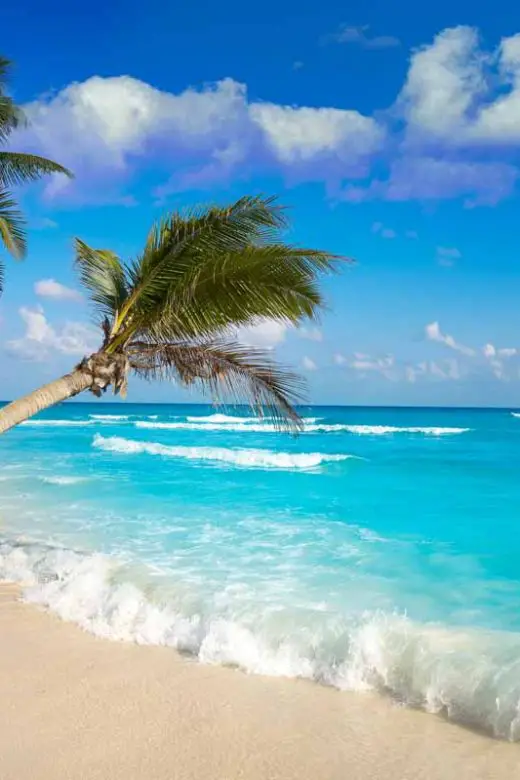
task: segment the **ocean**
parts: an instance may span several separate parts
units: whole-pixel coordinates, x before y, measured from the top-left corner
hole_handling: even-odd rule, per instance
[[[98,635],[112,639],[170,646],[205,663],[231,665],[252,673],[305,678],[344,690],[376,690],[404,705],[418,707],[505,739],[520,741],[520,414],[507,410],[304,407],[305,429],[298,437],[279,432],[268,418],[259,419],[246,409],[203,406],[68,403],[52,409],[0,438],[0,579],[23,583],[25,598]]]

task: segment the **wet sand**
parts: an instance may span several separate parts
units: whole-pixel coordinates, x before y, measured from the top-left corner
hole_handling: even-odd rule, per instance
[[[201,665],[176,654],[172,649],[110,642],[95,637],[19,601],[18,588],[0,584],[0,777],[4,780],[310,780],[509,780],[520,775],[520,746],[496,741],[426,714],[399,707],[373,694],[342,693],[302,681],[249,676],[235,670]]]

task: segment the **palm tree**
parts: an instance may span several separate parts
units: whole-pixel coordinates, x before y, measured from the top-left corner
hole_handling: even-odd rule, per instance
[[[333,271],[340,259],[326,252],[290,246],[281,241],[280,232],[287,225],[284,211],[273,198],[244,197],[227,207],[214,207],[173,214],[153,225],[141,254],[127,265],[111,251],[92,248],[77,238],[75,242],[76,265],[81,282],[94,305],[103,340],[98,351],[84,359],[69,374],[0,409],[0,434],[41,410],[90,389],[98,397],[110,386],[124,397],[130,370],[149,380],[171,378],[185,386],[196,382],[214,398],[223,396],[228,400],[247,400],[260,411],[266,409],[282,423],[298,425],[300,419],[292,404],[302,398],[302,382],[297,376],[275,365],[267,352],[239,345],[233,335],[237,328],[267,318],[296,325],[306,318],[315,319],[324,303],[316,280],[320,273]]]
[[[0,238],[8,252],[17,259],[23,258],[26,252],[25,221],[9,191],[11,187],[37,180],[46,174],[61,173],[71,177],[70,172],[62,166],[50,160],[36,155],[0,150]],[[12,132],[25,123],[23,112],[6,92],[8,74],[11,64],[9,60],[0,56],[0,145],[5,145]],[[0,258],[0,295],[3,289],[3,264]]]

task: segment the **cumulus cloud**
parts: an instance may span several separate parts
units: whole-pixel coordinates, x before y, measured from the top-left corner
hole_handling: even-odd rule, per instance
[[[444,30],[438,34],[432,43],[417,50],[412,56],[407,79],[400,96],[400,102],[407,122],[409,135],[412,141],[427,135],[456,146],[483,144],[507,144],[520,142],[520,34],[504,38],[495,52],[486,52],[481,48],[478,31],[472,27],[460,26]]]
[[[80,322],[67,322],[61,330],[57,330],[47,321],[43,308],[39,306],[33,309],[26,307],[20,307],[19,313],[25,325],[25,333],[22,338],[9,341],[6,346],[9,352],[18,356],[29,360],[40,361],[47,359],[52,353],[60,353],[72,356],[83,356],[93,352],[99,345],[99,335],[96,330]]]
[[[346,186],[341,195],[343,199],[354,203],[377,199],[399,202],[404,202],[413,200],[428,201],[462,198],[466,206],[493,205],[513,192],[519,176],[517,168],[508,163],[499,161],[493,162],[472,161],[409,154],[401,156],[390,162],[387,177],[383,179],[374,179],[367,186],[353,185]]]
[[[307,371],[313,371],[317,370],[317,366],[315,362],[309,357],[308,356],[304,356],[302,360],[302,368]]]
[[[443,30],[430,42],[412,53],[405,81],[390,109],[367,115],[353,107],[284,105],[248,97],[246,85],[230,78],[173,93],[162,90],[130,76],[95,76],[25,105],[31,126],[16,133],[12,141],[22,151],[37,151],[70,166],[77,174],[74,182],[58,176],[47,180],[46,191],[49,197],[131,205],[135,202],[126,190],[143,165],[151,165],[154,171],[175,171],[169,179],[155,182],[154,193],[160,198],[172,192],[220,187],[239,177],[243,179],[270,174],[281,175],[290,185],[303,181],[322,182],[329,196],[355,203],[371,199],[395,201],[461,199],[467,207],[492,205],[515,192],[520,174],[513,152],[520,144],[520,34],[503,38],[495,52],[483,49],[476,28],[462,26]],[[392,36],[371,36],[366,27],[342,26],[335,39],[373,49],[398,44]]]
[[[353,110],[324,107],[287,106],[248,100],[246,86],[228,77],[198,89],[190,88],[178,93],[165,92],[130,76],[107,77],[93,76],[85,81],[70,84],[56,94],[45,96],[25,106],[31,125],[16,135],[17,148],[37,150],[71,167],[76,172],[76,181],[70,182],[62,176],[52,180],[47,191],[54,196],[64,195],[80,185],[84,190],[102,178],[115,182],[127,180],[140,160],[159,159],[165,167],[177,163],[178,173],[160,188],[160,195],[171,189],[204,186],[230,175],[233,170],[259,166],[298,169],[303,177],[317,178],[317,166],[329,161],[332,168],[340,163],[348,169],[354,169],[379,148],[384,138],[384,130],[376,120]]]
[[[440,326],[438,322],[433,322],[425,326],[425,335],[428,340],[444,344],[446,346],[467,356],[471,356],[475,355],[475,350],[457,342],[451,335],[445,334],[441,331]]]
[[[361,378],[365,378],[371,374],[379,374],[389,380],[397,379],[395,370],[396,364],[394,355],[386,355],[382,357],[374,357],[366,353],[354,352],[351,357],[343,355],[339,353],[333,356],[333,360],[336,365],[346,368],[354,372]]]
[[[349,44],[355,44],[366,49],[382,49],[400,46],[400,40],[393,36],[388,35],[370,36],[369,31],[369,25],[357,26],[342,25],[338,31],[329,37],[338,43]]]
[[[323,340],[323,336],[322,332],[319,328],[315,327],[300,327],[297,332],[300,337],[308,340],[316,342],[320,342]]]
[[[80,292],[74,289],[68,287],[50,278],[37,281],[34,286],[34,290],[37,295],[41,297],[57,300],[65,300],[78,301],[82,300],[82,296]]]
[[[272,349],[282,343],[285,339],[288,328],[286,324],[274,320],[264,319],[250,325],[239,328],[236,333],[236,337],[239,342],[247,346],[258,347],[266,349]]]
[[[447,247],[439,246],[436,251],[436,255],[437,261],[440,265],[448,267],[452,266],[456,260],[461,258],[461,251],[454,247]]]

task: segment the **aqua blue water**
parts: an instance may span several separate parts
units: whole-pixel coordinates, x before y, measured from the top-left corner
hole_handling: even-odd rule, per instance
[[[305,431],[297,438],[278,432],[269,420],[255,419],[246,409],[100,404],[63,404],[0,438],[0,577],[25,583],[25,596],[98,634],[112,638],[171,645],[206,662],[236,665],[250,672],[303,677],[344,689],[377,689],[399,700],[512,739],[520,739],[520,417],[507,410],[304,408]]]

